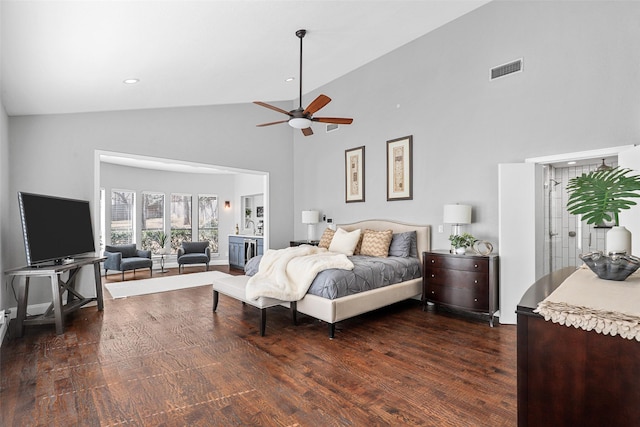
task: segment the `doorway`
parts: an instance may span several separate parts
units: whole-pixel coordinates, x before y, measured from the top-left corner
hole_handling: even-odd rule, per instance
[[[571,214],[566,209],[569,196],[566,189],[570,179],[605,167],[609,168],[618,166],[617,155],[599,159],[587,159],[579,161],[573,161],[570,166],[568,162],[548,164],[544,165],[544,233],[543,256],[544,267],[543,274],[547,274],[558,269],[572,266],[576,267],[583,264],[578,255],[590,252],[605,250],[605,235],[610,227],[587,224],[581,220],[580,216]]]

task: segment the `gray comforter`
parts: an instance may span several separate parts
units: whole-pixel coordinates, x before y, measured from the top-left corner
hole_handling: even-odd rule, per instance
[[[329,299],[333,299],[421,277],[421,264],[418,258],[410,257],[398,257],[392,256],[385,258],[358,255],[348,257],[354,264],[354,270],[347,270],[331,269],[323,271],[318,274],[309,288],[308,293]],[[250,259],[245,268],[245,274],[251,276],[257,272],[261,256]]]

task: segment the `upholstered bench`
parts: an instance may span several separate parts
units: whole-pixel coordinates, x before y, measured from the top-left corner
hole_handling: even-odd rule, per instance
[[[260,332],[261,336],[265,336],[266,320],[266,309],[278,305],[285,305],[289,304],[292,311],[293,322],[296,323],[296,302],[286,302],[278,299],[262,297],[256,300],[251,300],[246,298],[246,286],[249,276],[241,275],[236,276],[230,275],[226,275],[221,277],[216,277],[213,281],[213,311],[215,312],[218,304],[219,294],[220,293],[240,301],[244,304],[248,304],[260,309]]]

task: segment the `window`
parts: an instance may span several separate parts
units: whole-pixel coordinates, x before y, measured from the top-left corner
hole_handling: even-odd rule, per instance
[[[127,244],[134,243],[135,230],[134,229],[135,207],[135,192],[123,190],[113,190],[111,193],[111,224],[110,228],[111,232],[111,244]]]
[[[171,194],[171,253],[175,254],[183,241],[192,241],[192,224],[191,220],[192,210],[192,199],[191,195],[179,194]]]
[[[218,253],[218,198],[214,195],[199,195],[198,202],[198,221],[199,241],[207,240],[210,242],[209,246],[212,253]]]
[[[145,250],[150,250],[154,253],[159,253],[160,249],[163,249],[162,242],[162,236],[164,236],[165,225],[164,216],[165,198],[164,193],[142,192],[142,231],[141,248]]]

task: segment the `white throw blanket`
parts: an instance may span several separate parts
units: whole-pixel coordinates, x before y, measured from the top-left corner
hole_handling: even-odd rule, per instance
[[[258,272],[248,280],[246,287],[246,298],[251,299],[256,299],[260,297],[267,297],[279,299],[285,301],[297,301],[303,298],[318,273],[327,269],[340,269],[351,270],[355,267],[346,255],[330,252],[326,249],[308,245],[303,245],[278,250],[268,249],[261,259]]]
[[[613,336],[618,335],[622,338],[640,340],[640,274],[634,273],[624,281],[613,281],[601,279],[585,266],[572,274],[553,292],[546,299],[539,303],[536,312],[544,316],[545,320],[564,325]]]

